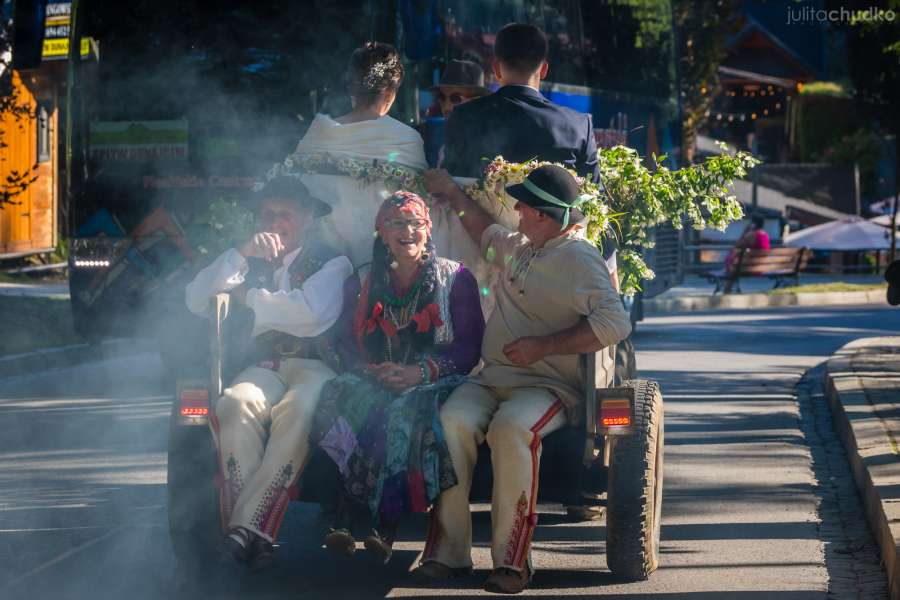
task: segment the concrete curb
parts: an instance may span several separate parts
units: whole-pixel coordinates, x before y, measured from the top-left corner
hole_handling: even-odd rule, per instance
[[[0,357],[0,379],[5,378],[27,375],[50,369],[67,367],[105,358],[119,357],[148,352],[155,352],[156,348],[151,341],[126,338],[119,338],[104,341],[97,345],[83,344],[37,350],[25,353]]]
[[[876,304],[887,305],[885,289],[866,291],[846,292],[800,293],[770,294],[760,293],[748,294],[689,296],[666,298],[656,298],[643,301],[644,313],[648,315],[712,310],[719,309],[751,309],[787,306],[814,306]]]
[[[861,496],[869,525],[879,546],[888,581],[889,595],[892,600],[900,600],[900,507],[895,498],[890,498],[889,492],[900,486],[900,457],[895,454],[892,441],[882,420],[867,398],[862,381],[851,366],[851,358],[856,350],[865,346],[873,338],[863,338],[845,345],[827,362],[826,393],[836,428],[846,450],[856,484]]]

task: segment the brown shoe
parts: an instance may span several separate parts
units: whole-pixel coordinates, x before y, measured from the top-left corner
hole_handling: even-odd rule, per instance
[[[219,546],[219,553],[223,559],[230,560],[237,562],[246,562],[249,550],[252,540],[252,534],[245,529],[238,527],[231,527],[226,532]]]
[[[414,580],[421,584],[426,584],[445,581],[454,578],[472,575],[473,571],[472,567],[466,567],[452,568],[435,561],[428,561],[415,568],[411,573]]]
[[[364,541],[364,545],[366,549],[374,558],[378,563],[386,565],[390,559],[392,554],[392,545],[380,536],[376,531],[373,531]]]
[[[518,571],[505,567],[495,568],[488,577],[484,585],[484,589],[489,592],[507,594],[517,594],[523,591],[530,582],[531,578],[530,572],[527,566],[522,571]]]
[[[343,558],[352,557],[356,549],[356,543],[348,529],[333,529],[324,537],[324,545],[333,555]]]
[[[252,534],[254,538],[248,549],[247,556],[247,560],[250,570],[256,572],[261,571],[271,566],[274,561],[275,553],[275,549],[272,543],[257,535]]]

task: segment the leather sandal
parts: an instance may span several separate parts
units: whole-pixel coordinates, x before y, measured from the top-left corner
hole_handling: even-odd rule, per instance
[[[527,566],[521,571],[517,571],[513,569],[505,567],[495,568],[488,577],[484,585],[483,589],[489,592],[507,594],[517,594],[523,591],[527,587],[531,580],[531,573]]]
[[[411,573],[413,579],[419,583],[424,584],[446,581],[458,577],[470,576],[473,572],[472,566],[464,567],[452,568],[439,562],[433,561],[428,561],[415,568]]]
[[[386,565],[390,560],[392,553],[392,545],[380,536],[375,530],[370,535],[365,538],[364,545],[367,551],[371,553],[374,558],[381,564]]]
[[[324,538],[324,545],[332,554],[343,558],[352,557],[356,550],[356,542],[349,530],[341,528],[342,529],[332,529]]]

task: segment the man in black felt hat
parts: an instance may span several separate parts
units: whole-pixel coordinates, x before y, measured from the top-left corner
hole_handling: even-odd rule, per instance
[[[250,200],[259,214],[260,231],[225,252],[199,273],[186,288],[186,302],[192,313],[207,316],[213,296],[226,291],[252,315],[253,365],[243,370],[219,398],[210,421],[218,450],[221,476],[220,507],[224,528],[223,551],[257,571],[273,562],[275,537],[286,510],[290,491],[306,463],[310,425],[322,385],[336,375],[317,355],[316,339],[336,324],[342,310],[345,280],[354,272],[349,260],[314,239],[316,219],[332,212],[329,205],[313,197],[297,177],[279,176],[268,181]]]
[[[432,194],[447,200],[488,261],[502,270],[495,308],[488,321],[482,347],[483,371],[455,390],[441,410],[442,425],[460,484],[442,493],[433,512],[422,565],[414,572],[419,579],[440,580],[471,570],[471,519],[468,500],[478,444],[486,440],[491,447],[494,477],[492,505],[493,536],[492,553],[494,569],[484,586],[487,591],[513,593],[523,591],[531,577],[530,544],[536,521],[536,505],[541,438],[583,415],[584,381],[579,365],[579,354],[597,352],[629,336],[631,323],[614,287],[606,264],[596,246],[579,234],[584,215],[578,208],[580,199],[576,179],[564,168],[552,165],[535,169],[524,182],[507,187],[520,217],[518,233],[500,226],[459,188],[445,171],[435,170],[425,173],[426,185]]]
[[[490,90],[484,86],[484,72],[482,67],[475,62],[464,60],[450,60],[445,69],[437,86],[432,87],[429,91],[436,92],[443,117],[448,118],[456,106],[460,105],[470,100],[491,94]]]

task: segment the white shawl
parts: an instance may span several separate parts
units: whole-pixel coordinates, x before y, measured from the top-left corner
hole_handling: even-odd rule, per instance
[[[428,168],[421,136],[412,128],[388,116],[372,120],[341,125],[327,115],[318,114],[297,147],[295,156],[326,154],[370,161],[376,160],[394,163],[416,172]],[[324,238],[349,257],[356,268],[371,261],[376,212],[389,192],[383,182],[364,183],[348,176],[328,174],[306,174],[301,178],[312,194],[332,205],[332,213],[322,220]],[[432,238],[439,256],[462,262],[478,279],[482,288],[492,288],[496,277],[494,270],[480,255],[480,245],[470,238],[454,211],[444,205],[432,209]],[[516,212],[510,207],[485,207],[503,225],[515,229],[518,219]],[[482,303],[487,315],[493,306],[493,294],[482,295]],[[456,178],[460,185],[467,185],[475,180]]]
[[[422,170],[427,168],[423,140],[416,130],[388,116],[383,116],[377,119],[345,124],[339,123],[327,115],[317,114],[306,134],[299,142],[295,152],[300,155],[323,153],[348,156],[361,159],[374,159],[393,162],[414,170]]]
[[[367,161],[376,160],[395,163],[415,171],[427,168],[422,137],[414,129],[388,116],[373,120],[342,124],[323,114],[318,114],[306,134],[300,141],[295,152],[295,156],[326,154],[339,157],[348,157]],[[376,212],[388,193],[383,182],[365,183],[347,176],[330,174],[308,174],[301,177],[311,194],[332,205],[332,213],[322,220],[323,238],[349,256],[354,266],[358,267],[371,261]]]

